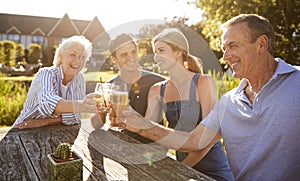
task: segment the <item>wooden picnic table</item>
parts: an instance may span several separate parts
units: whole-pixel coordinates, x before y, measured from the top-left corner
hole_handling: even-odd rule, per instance
[[[154,143],[148,144],[143,144],[132,137],[116,131],[105,131],[101,129],[96,130],[91,126],[89,118],[85,118],[80,125],[69,126],[63,125],[56,125],[39,128],[22,130],[0,128],[0,133],[0,174],[0,180],[8,181],[11,180],[47,180],[47,155],[54,152],[55,148],[59,143],[66,142],[72,144],[72,149],[76,151],[83,159],[83,180],[178,180],[214,180],[207,176],[167,156],[165,150],[159,145]]]

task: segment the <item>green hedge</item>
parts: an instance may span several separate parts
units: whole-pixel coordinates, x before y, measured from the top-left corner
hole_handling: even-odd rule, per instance
[[[0,125],[2,125],[11,126],[19,115],[25,101],[27,95],[27,91],[25,85],[19,82],[7,81],[0,81]]]
[[[15,66],[15,53],[16,45],[13,41],[7,40],[3,40],[5,41],[0,41],[0,63],[1,63],[7,66]]]

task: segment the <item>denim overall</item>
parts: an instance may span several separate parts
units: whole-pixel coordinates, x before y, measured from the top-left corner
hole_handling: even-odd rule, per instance
[[[168,122],[171,127],[177,130],[187,131],[191,131],[201,122],[202,114],[200,102],[196,98],[196,85],[199,75],[200,74],[195,74],[192,80],[190,85],[189,100],[184,100],[167,102],[165,108],[165,114]],[[204,158],[193,167],[195,169],[217,180],[234,180],[227,158],[224,151],[223,151],[221,142],[219,141],[214,145]],[[176,157],[178,161],[182,161],[188,154],[184,152],[176,151]],[[163,101],[166,84],[166,82],[161,85],[160,94],[163,103]]]

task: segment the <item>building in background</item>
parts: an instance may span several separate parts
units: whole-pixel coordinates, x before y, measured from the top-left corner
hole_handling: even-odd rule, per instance
[[[105,61],[106,58],[103,53],[107,50],[109,36],[100,22],[96,16],[92,21],[80,20],[69,19],[68,13],[61,18],[41,17],[37,16],[33,16],[10,14],[6,14],[0,13],[0,41],[5,40],[9,40],[13,41],[18,44],[22,44],[26,50],[29,48],[30,44],[39,44],[42,48],[41,57],[43,64],[48,65],[52,65],[54,47],[58,45],[63,39],[75,35],[83,35],[93,43],[93,54],[92,56],[100,61]]]

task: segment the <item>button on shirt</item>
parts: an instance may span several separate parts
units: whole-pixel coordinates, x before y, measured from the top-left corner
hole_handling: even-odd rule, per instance
[[[28,93],[27,98],[23,106],[23,110],[21,111],[20,115],[15,122],[14,125],[18,124],[28,119],[33,119],[50,117],[55,118],[60,116],[60,114],[53,114],[57,104],[62,98],[62,86],[63,74],[61,66],[57,67],[52,66],[40,69],[35,78],[32,82]],[[83,74],[79,72],[69,83],[65,95],[65,100],[82,100],[85,95],[85,80]],[[62,122],[65,124],[70,125],[79,123],[81,116],[79,113],[70,113],[66,114],[62,114]]]
[[[202,123],[212,130],[220,132],[224,139],[230,165],[234,174],[236,180],[296,180],[300,178],[300,145],[298,140],[300,137],[300,95],[298,90],[300,89],[300,71],[278,58],[277,57],[278,65],[276,71],[269,81],[263,87],[257,95],[252,105],[245,94],[244,90],[247,84],[247,80],[242,80],[239,86],[225,94],[215,106],[211,112]]]

